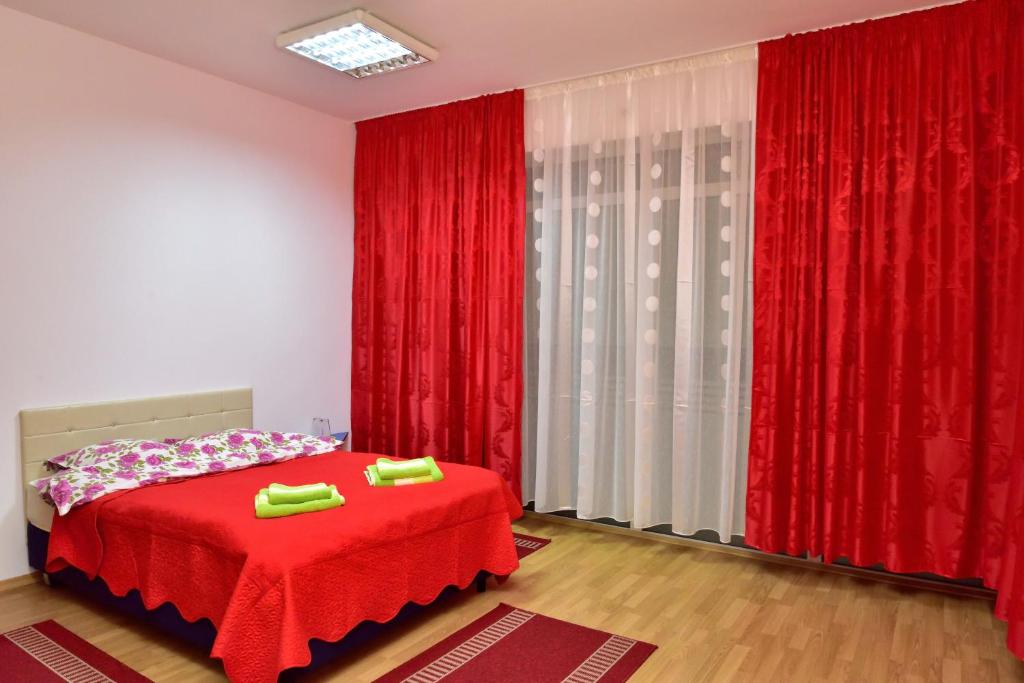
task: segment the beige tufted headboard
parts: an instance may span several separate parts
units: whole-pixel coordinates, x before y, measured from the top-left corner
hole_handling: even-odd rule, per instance
[[[48,530],[52,511],[27,483],[46,474],[43,463],[49,458],[71,450],[110,439],[129,438],[149,439],[182,438],[233,428],[252,428],[252,389],[245,388],[209,392],[25,410],[20,412],[21,456],[26,499],[26,516],[38,527]]]

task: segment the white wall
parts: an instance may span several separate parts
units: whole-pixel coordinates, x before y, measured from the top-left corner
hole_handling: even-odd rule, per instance
[[[256,427],[309,432],[313,416],[326,416],[337,429],[348,427],[352,256],[352,181],[354,130],[352,124],[182,66],[0,7],[0,579],[27,572],[16,413],[24,408],[246,386],[254,387]]]

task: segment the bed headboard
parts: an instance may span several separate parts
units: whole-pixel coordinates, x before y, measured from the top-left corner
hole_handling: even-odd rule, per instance
[[[105,440],[129,438],[147,439],[184,438],[231,428],[252,428],[252,392],[251,388],[208,392],[24,410],[20,412],[20,446],[24,483],[46,475],[42,462],[53,456]]]

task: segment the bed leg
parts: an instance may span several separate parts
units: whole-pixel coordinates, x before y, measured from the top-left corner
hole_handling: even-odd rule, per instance
[[[482,593],[486,591],[486,587],[487,575],[484,571],[478,574],[476,581],[476,588],[478,593]]]
[[[49,573],[43,572],[41,577],[43,583],[47,586],[53,586],[51,578]]]

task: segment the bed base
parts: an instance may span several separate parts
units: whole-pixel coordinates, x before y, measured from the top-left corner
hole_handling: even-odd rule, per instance
[[[49,533],[28,523],[28,545],[29,565],[43,573],[43,580],[47,585],[64,587],[107,608],[133,617],[207,653],[211,651],[217,631],[212,622],[205,618],[195,622],[188,622],[172,604],[166,603],[153,610],[145,608],[138,590],[133,590],[123,597],[115,596],[101,579],[90,580],[81,570],[69,568],[53,573],[44,572],[49,537]],[[362,622],[339,641],[330,642],[314,639],[310,641],[311,662],[307,667],[283,671],[280,680],[287,681],[327,664],[348,652],[358,649],[395,626],[460,592],[456,586],[449,586],[432,602],[424,606],[409,602],[391,621],[383,624],[369,621]],[[485,592],[489,572],[480,571],[474,580],[476,592]]]

